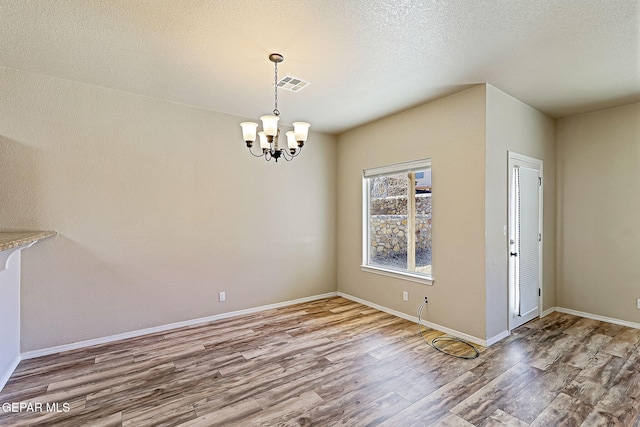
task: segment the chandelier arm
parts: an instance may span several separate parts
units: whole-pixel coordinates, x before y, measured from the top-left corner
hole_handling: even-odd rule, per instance
[[[252,148],[250,147],[248,147],[248,149],[251,155],[255,157],[261,157],[265,154],[264,153],[258,154],[253,153]]]
[[[285,159],[285,160],[290,161],[301,153],[302,147],[299,147],[295,150],[297,151],[293,154],[290,153],[289,149],[283,149],[282,153],[282,157],[286,158]]]
[[[286,150],[289,152],[287,153],[290,158],[289,160],[291,160],[299,155],[301,151],[302,147],[298,147],[296,150],[295,154],[291,154],[290,151]]]

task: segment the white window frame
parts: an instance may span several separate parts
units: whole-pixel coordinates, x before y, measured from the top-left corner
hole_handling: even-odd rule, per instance
[[[431,275],[370,265],[369,264],[370,237],[369,230],[370,221],[369,216],[370,199],[369,190],[369,179],[376,177],[414,171],[422,171],[426,169],[431,169],[431,158],[427,158],[377,167],[363,170],[362,181],[362,227],[362,257],[361,270],[367,272],[419,283],[427,285],[433,285],[434,281],[433,268],[433,257],[432,260],[432,271]]]

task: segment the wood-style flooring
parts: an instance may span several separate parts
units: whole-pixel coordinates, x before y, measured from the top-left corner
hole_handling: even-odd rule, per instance
[[[525,324],[504,340],[482,351],[480,357],[468,361],[447,356],[426,345],[418,333],[416,324],[351,301],[336,297],[53,355],[21,362],[0,396],[0,426],[324,426],[528,426],[640,426],[640,330],[558,313]],[[7,404],[32,403],[31,411],[13,412]],[[428,330],[431,339],[441,334]]]

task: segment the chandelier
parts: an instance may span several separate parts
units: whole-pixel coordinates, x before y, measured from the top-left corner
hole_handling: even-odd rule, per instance
[[[280,113],[278,109],[278,63],[283,62],[284,58],[281,54],[275,53],[271,53],[268,59],[274,63],[274,107],[273,114],[261,116],[263,130],[257,133],[260,140],[261,154],[255,154],[252,150],[253,143],[255,142],[258,123],[252,122],[244,122],[240,123],[242,130],[244,140],[251,154],[256,157],[263,157],[268,161],[273,159],[277,162],[279,158],[283,158],[288,161],[299,155],[303,146],[307,139],[310,124],[305,122],[294,122],[293,125],[294,130],[286,132],[287,142],[287,148],[280,148],[279,143],[280,131],[278,127],[279,117]]]

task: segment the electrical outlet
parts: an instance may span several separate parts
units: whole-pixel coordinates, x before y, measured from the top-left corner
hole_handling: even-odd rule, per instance
[[[427,304],[428,302],[428,298],[426,295],[424,298],[424,303]]]
[[[224,292],[219,292],[219,302],[222,302],[226,301],[226,293]]]
[[[638,298],[637,301],[637,308],[640,309],[640,298]]]
[[[407,291],[403,291],[402,296],[402,297],[404,301],[408,301],[408,293]]]

